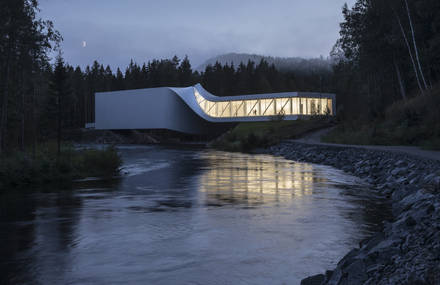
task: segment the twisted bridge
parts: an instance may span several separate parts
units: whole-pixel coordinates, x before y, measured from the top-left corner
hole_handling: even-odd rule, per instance
[[[273,93],[219,97],[212,94],[205,90],[200,84],[183,88],[165,87],[95,93],[95,128],[112,130],[133,129],[167,129],[192,134],[208,133],[216,128],[233,124],[238,122],[261,121],[266,121],[276,116],[282,115],[284,120],[295,120],[301,117],[306,117],[314,115],[334,115],[335,111],[336,98],[335,94],[323,93],[295,92]]]

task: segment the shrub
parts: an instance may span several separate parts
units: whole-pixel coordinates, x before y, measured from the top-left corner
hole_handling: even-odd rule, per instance
[[[118,153],[114,147],[109,147],[104,150],[88,149],[82,151],[83,162],[80,166],[80,170],[83,176],[87,175],[90,176],[111,177],[119,173],[119,168],[121,165],[122,161]]]
[[[407,145],[418,145],[427,148],[436,149],[439,147],[440,127],[440,112],[438,112],[438,106],[440,106],[440,87],[433,90],[431,94],[411,98],[405,101],[399,101],[389,107],[386,111],[382,119],[372,122],[363,121],[351,122],[345,122],[324,137],[324,141],[336,143],[357,144]]]
[[[83,178],[92,176],[97,177],[109,178],[119,173],[119,169],[122,162],[120,157],[115,148],[111,147],[103,150],[90,149],[82,150],[75,150],[69,146],[64,148],[61,154],[57,156],[55,151],[41,151],[33,158],[26,153],[20,152],[16,152],[6,157],[2,157],[0,164],[0,191],[11,188],[23,188],[27,186],[32,186],[43,185],[49,183],[55,183],[61,186],[69,186],[74,178]]]

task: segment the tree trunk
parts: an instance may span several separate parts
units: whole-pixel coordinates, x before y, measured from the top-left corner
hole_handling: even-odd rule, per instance
[[[393,62],[396,70],[396,72],[398,81],[400,89],[401,97],[402,95],[403,100],[406,100],[406,93],[404,84],[402,79],[400,70],[397,63],[394,58]]]
[[[428,89],[428,86],[425,79],[421,65],[420,61],[419,56],[418,50],[415,38],[415,34],[411,17],[409,6],[407,0],[404,0],[405,2],[406,7],[409,21],[412,37],[413,44],[419,71],[420,73],[420,75],[424,84],[425,89]]]
[[[87,95],[87,94],[88,93],[84,92],[84,106],[83,110],[84,118],[84,128],[87,123],[88,106]]]
[[[5,147],[6,143],[5,142],[7,134],[7,128],[6,130],[7,125],[8,113],[9,86],[10,68],[10,56],[8,55],[6,62],[6,71],[5,80],[4,84],[5,84],[3,96],[1,113],[0,122],[0,155],[3,154]]]
[[[415,74],[419,89],[422,95],[424,95],[424,90],[420,81],[419,74],[417,70],[416,64],[411,50],[411,47],[408,40],[404,30],[403,26],[397,13],[394,10],[394,13],[396,17],[398,23],[403,37],[408,50],[409,54],[412,64]]]
[[[25,150],[25,98],[24,81],[23,70],[21,73],[21,82],[19,83],[20,85],[21,107],[20,133],[20,149],[23,153]]]
[[[61,156],[60,155],[61,149],[61,94],[57,94],[58,98],[57,99],[57,121],[57,157]],[[59,90],[58,92],[60,92]]]
[[[38,79],[34,78],[33,83],[33,88],[31,104],[31,108],[32,128],[32,156],[34,160],[36,156],[36,146],[37,126],[35,113],[36,105],[36,100],[38,89],[37,90]]]

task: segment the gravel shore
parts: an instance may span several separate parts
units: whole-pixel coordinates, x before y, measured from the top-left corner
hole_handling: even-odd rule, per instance
[[[268,153],[279,155],[291,160],[308,162],[333,166],[346,172],[362,178],[372,184],[374,188],[391,200],[392,210],[392,216],[389,222],[385,222],[382,232],[377,233],[366,240],[360,242],[359,247],[352,250],[341,259],[335,269],[302,280],[301,285],[322,284],[440,284],[440,161],[420,158],[407,154],[350,147],[307,144],[289,141],[281,143],[268,149]]]

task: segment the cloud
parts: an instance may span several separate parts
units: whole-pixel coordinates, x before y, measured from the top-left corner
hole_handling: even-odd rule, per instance
[[[328,54],[338,36],[339,23],[342,19],[341,8],[345,1],[341,0],[330,1],[326,0],[283,0],[265,1],[245,0],[239,1],[227,0],[219,1],[197,0],[180,1],[174,0],[151,1],[133,0],[128,1],[106,0],[87,1],[83,0],[70,1],[50,0],[41,0],[42,17],[53,20],[56,27],[62,34],[65,40],[63,45],[65,58],[71,64],[84,66],[92,63],[95,59],[114,68],[118,66],[124,68],[132,58],[140,63],[155,58],[167,58],[176,54],[181,58],[187,53],[195,66],[212,56],[228,52],[246,52],[277,56],[297,56],[310,57]],[[87,41],[87,49],[80,46],[83,41]]]

